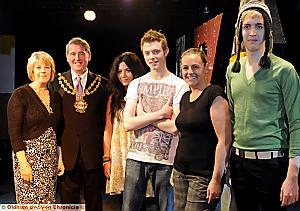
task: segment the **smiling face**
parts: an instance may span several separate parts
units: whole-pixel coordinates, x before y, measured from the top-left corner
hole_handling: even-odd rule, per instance
[[[91,56],[86,50],[83,45],[77,44],[70,44],[69,47],[67,55],[67,60],[72,70],[79,76],[83,74],[87,69],[88,62],[91,60]]]
[[[206,71],[207,71],[203,62],[200,55],[198,54],[190,53],[192,54],[187,54],[182,57],[181,62],[181,66],[182,76],[186,83],[192,88],[198,88],[200,87],[202,82],[205,82]]]
[[[33,77],[35,82],[41,85],[47,85],[51,78],[51,66],[50,64],[46,64],[42,62],[38,62],[34,65],[33,72]]]
[[[39,81],[42,83],[46,83],[53,80],[55,76],[56,72],[55,65],[53,58],[47,53],[43,51],[38,51],[32,53],[28,60],[26,70],[27,68],[27,72],[28,78],[32,81]]]
[[[125,62],[121,62],[119,65],[119,67],[117,71],[117,75],[119,80],[123,85],[125,87],[127,87],[131,81],[132,81],[134,77],[131,71],[128,66],[127,66]]]

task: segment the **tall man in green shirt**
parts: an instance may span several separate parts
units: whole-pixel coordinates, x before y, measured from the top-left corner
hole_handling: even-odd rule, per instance
[[[299,197],[298,177],[300,156],[300,80],[292,64],[271,53],[272,45],[272,18],[268,7],[260,1],[250,1],[240,8],[236,28],[237,60],[228,66],[226,75],[227,81],[227,90],[230,106],[234,138],[233,142],[234,152],[231,158],[231,173],[232,185],[235,195],[236,204],[239,211],[273,211],[286,210],[286,206],[295,203]],[[245,48],[246,56],[240,59],[241,42]]]

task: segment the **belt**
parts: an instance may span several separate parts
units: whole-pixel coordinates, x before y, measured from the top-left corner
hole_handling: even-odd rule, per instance
[[[285,156],[284,152],[280,151],[249,151],[236,148],[235,149],[235,154],[239,156],[240,157],[248,159],[267,159],[280,158]]]

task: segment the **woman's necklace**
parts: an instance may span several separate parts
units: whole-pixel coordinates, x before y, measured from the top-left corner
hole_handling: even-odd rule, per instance
[[[50,104],[50,94],[48,89],[46,88],[36,88],[32,86],[31,86],[43,104],[46,108],[49,114],[52,114],[53,112],[52,108]]]
[[[42,102],[46,108],[49,114],[53,114],[53,112],[52,108],[50,104],[50,94],[47,94],[49,95],[45,98],[47,99],[41,99]]]

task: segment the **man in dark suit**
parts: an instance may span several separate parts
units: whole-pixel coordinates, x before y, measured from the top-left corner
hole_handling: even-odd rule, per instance
[[[87,211],[95,211],[102,210],[102,187],[103,171],[102,166],[103,144],[103,133],[105,125],[105,114],[108,95],[106,88],[107,80],[93,73],[88,70],[88,63],[91,59],[91,54],[90,47],[86,40],[76,37],[70,40],[66,47],[66,54],[67,60],[72,70],[62,73],[60,73],[51,85],[51,88],[59,92],[63,99],[63,110],[65,125],[62,137],[62,151],[63,161],[65,168],[65,174],[61,177],[60,186],[60,198],[62,204],[80,204],[80,195],[81,183],[83,186],[85,203]]]

